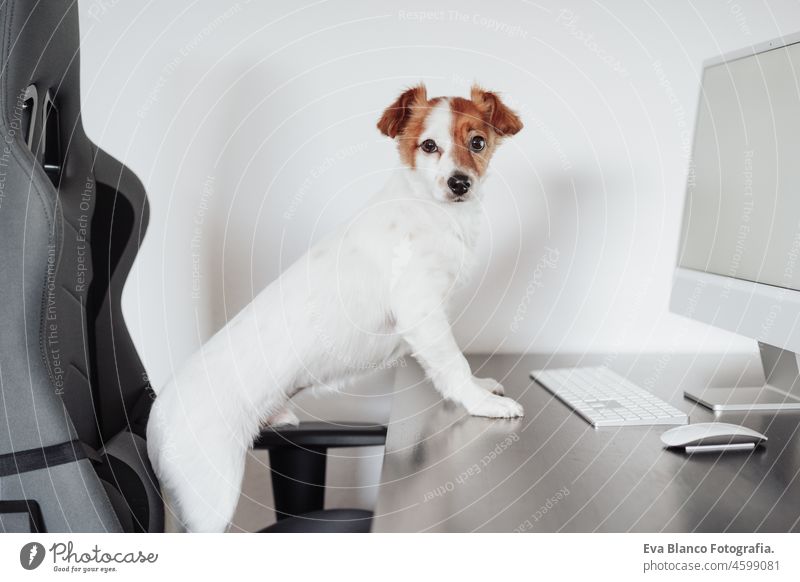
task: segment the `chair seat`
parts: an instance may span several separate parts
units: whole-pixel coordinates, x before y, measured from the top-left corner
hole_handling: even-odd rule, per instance
[[[370,533],[373,512],[357,509],[329,509],[316,511],[297,516],[291,517],[281,520],[266,528],[262,529],[259,533]]]

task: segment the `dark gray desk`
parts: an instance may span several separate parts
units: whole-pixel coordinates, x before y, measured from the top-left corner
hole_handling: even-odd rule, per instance
[[[716,419],[742,424],[765,433],[770,439],[766,447],[755,452],[688,455],[664,450],[658,437],[667,427],[630,427],[595,430],[527,376],[531,368],[603,363],[690,414],[691,423],[714,420],[713,413],[681,397],[685,386],[757,385],[764,380],[757,358],[740,357],[671,355],[620,357],[472,356],[470,360],[476,375],[494,377],[503,383],[508,394],[523,403],[527,415],[522,420],[491,420],[468,417],[460,407],[442,401],[416,365],[398,370],[373,531],[537,531],[541,532],[632,531],[694,531],[767,532],[800,531],[800,413],[726,413]]]

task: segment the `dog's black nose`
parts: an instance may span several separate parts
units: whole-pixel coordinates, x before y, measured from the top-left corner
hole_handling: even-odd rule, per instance
[[[447,182],[448,186],[453,193],[458,196],[464,195],[469,189],[471,185],[469,177],[463,174],[455,174],[449,178]]]

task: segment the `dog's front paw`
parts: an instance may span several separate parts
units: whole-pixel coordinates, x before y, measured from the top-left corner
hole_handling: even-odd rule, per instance
[[[478,386],[487,391],[497,395],[502,396],[505,394],[503,386],[499,382],[492,378],[480,378],[474,377],[474,381]]]
[[[485,397],[467,407],[468,412],[473,416],[477,416],[493,418],[513,418],[522,417],[524,413],[523,407],[513,399],[493,394],[486,394]]]
[[[266,424],[269,427],[274,428],[291,426],[295,426],[299,425],[299,419],[293,411],[287,408],[273,415],[267,419]]]

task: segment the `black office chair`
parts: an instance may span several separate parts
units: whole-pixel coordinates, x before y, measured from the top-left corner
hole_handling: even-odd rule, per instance
[[[387,430],[385,426],[362,423],[343,423],[303,422],[299,426],[264,430],[255,443],[253,448],[269,450],[274,503],[277,523],[260,531],[267,533],[333,532],[346,533],[365,533],[370,531],[372,512],[358,509],[324,509],[324,490],[328,448],[376,446],[385,444]]]
[[[0,134],[0,237],[0,330],[0,531],[35,532],[90,531],[163,532],[164,508],[146,450],[145,427],[154,395],[122,316],[120,304],[121,292],[149,221],[147,198],[142,184],[129,169],[96,146],[86,136],[81,122],[78,13],[76,0],[5,0],[0,6]],[[369,512],[322,511],[326,449],[332,447],[382,444],[385,427],[308,425],[263,433],[256,446],[271,449],[279,522],[270,531],[363,531],[369,528]]]

